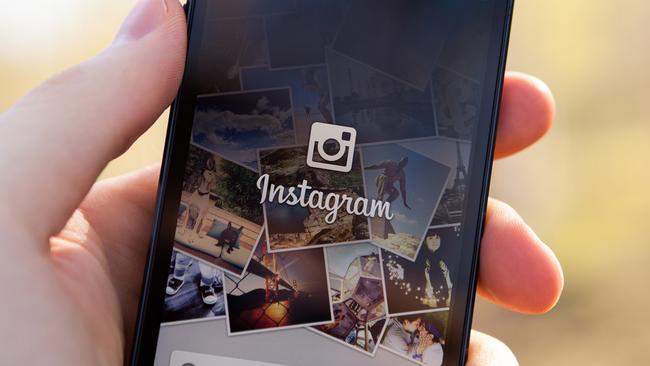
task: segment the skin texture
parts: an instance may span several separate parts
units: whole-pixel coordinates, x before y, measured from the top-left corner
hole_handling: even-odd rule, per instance
[[[95,183],[97,177],[109,161],[123,153],[157,118],[173,99],[182,76],[186,44],[186,26],[181,7],[175,0],[141,0],[124,24],[113,44],[100,55],[45,82],[0,116],[0,230],[3,234],[0,246],[0,276],[3,280],[2,298],[11,300],[0,302],[0,340],[3,362],[7,364],[88,365],[122,365],[131,342],[153,213],[159,170],[155,166],[123,176]],[[539,314],[550,310],[559,298],[563,285],[562,271],[556,256],[506,203],[491,200],[480,262],[479,295],[505,308],[524,313]],[[541,138],[550,127],[554,113],[554,103],[550,91],[542,82],[524,74],[508,73],[505,84],[496,155],[500,158],[516,153]],[[473,332],[468,365],[517,365],[516,359],[504,343],[481,333]]]

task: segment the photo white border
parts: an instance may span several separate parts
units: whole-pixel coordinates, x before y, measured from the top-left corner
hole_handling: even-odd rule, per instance
[[[246,70],[264,69],[267,73],[282,72],[297,72],[309,69],[322,69],[326,74],[328,78],[328,84],[329,82],[329,70],[327,64],[317,64],[319,65],[314,65],[302,67],[274,69],[270,69],[268,65],[250,66],[240,67],[239,70],[240,87],[242,91],[250,91],[244,87],[243,74]],[[291,92],[291,102],[292,116],[294,124],[294,143],[296,146],[301,145],[299,141],[296,125],[297,121],[296,114],[297,116],[296,109],[293,97],[293,89]],[[328,96],[330,108],[332,108],[333,104],[331,96],[331,90],[328,89]],[[292,89],[291,85],[285,85],[277,88],[287,88]],[[323,121],[321,123],[331,124],[329,122]],[[258,89],[249,89],[251,92]],[[332,111],[332,118],[335,119]],[[271,146],[269,149],[275,147]],[[331,88],[329,84],[328,88]],[[266,147],[262,149],[267,149]]]
[[[224,294],[227,331],[227,335],[230,337],[250,334],[263,333],[289,329],[302,328],[313,326],[328,324],[334,321],[333,310],[333,306],[330,294],[330,288],[329,269],[327,257],[325,250],[321,247],[321,251],[324,258],[327,297],[329,302],[330,320],[311,323],[276,327],[267,328],[237,332],[232,332],[231,329],[228,301],[228,290],[226,285],[228,280],[233,281],[227,277],[229,276],[224,276]],[[318,249],[317,247],[312,249]],[[268,254],[274,254],[273,252]]]
[[[471,83],[478,85],[479,95],[479,103],[477,106],[477,123],[480,123],[480,113],[482,109],[483,98],[482,93],[481,86],[482,84],[478,81],[472,78],[470,78],[446,66],[436,64],[432,72],[432,78],[430,83],[431,89],[431,94],[433,107],[435,116],[435,127],[437,136],[441,138],[453,140],[466,143],[472,144],[473,140],[472,138],[468,139],[459,138],[455,138],[447,136],[442,135],[439,128],[440,122],[437,115],[436,100],[434,87],[435,79],[433,78],[433,74],[439,69],[455,75]],[[472,126],[474,131],[476,128],[476,126]],[[473,130],[472,136],[474,134]]]
[[[192,129],[190,139],[190,143],[203,149],[223,157],[222,153],[214,151],[199,144],[194,141],[194,130],[196,126],[196,121],[197,105],[201,99],[208,98],[237,95],[252,93],[257,93],[270,92],[284,90],[288,90],[289,94],[289,107],[291,111],[292,125],[291,131],[293,135],[294,144],[297,139],[296,129],[295,110],[293,100],[292,88],[288,86],[283,87],[278,87],[257,89],[234,91],[219,93],[215,93],[201,94],[196,96],[193,120],[192,121]],[[235,161],[231,158],[225,158],[224,158],[253,171],[259,174],[259,171],[257,171],[252,167]],[[240,81],[240,87],[242,83],[241,75],[239,74]],[[250,150],[257,150],[257,148],[247,149]],[[277,145],[281,147],[286,145]],[[271,146],[267,148],[275,148]],[[258,170],[259,168],[259,161],[258,163]]]
[[[376,319],[376,321],[385,320],[385,322],[379,335],[373,352],[368,352],[356,346],[347,343],[329,334],[317,329],[313,327],[306,327],[306,329],[316,334],[339,344],[344,345],[371,358],[375,358],[376,354],[380,347],[383,336],[388,324],[390,318],[386,314],[386,316]]]
[[[233,271],[223,268],[194,254],[189,253],[188,251],[177,245],[175,245],[176,239],[174,242],[173,249],[185,255],[203,263],[217,268],[225,273],[232,275],[236,277],[241,277],[245,271],[244,269],[240,275]],[[248,264],[252,258],[252,254],[248,257],[248,262],[246,268],[248,267]],[[193,249],[207,256],[211,256],[199,250]],[[255,248],[250,252],[254,254]],[[180,243],[182,245],[188,246],[187,245]]]
[[[390,313],[390,309],[388,305],[388,297],[386,297],[387,311],[389,317],[397,317],[401,316],[418,314],[423,313],[437,312],[440,311],[448,310],[452,307],[449,306],[433,309],[432,308],[424,310],[417,310],[408,312],[394,313]],[[448,228],[455,227],[461,227],[460,223],[455,224],[445,224],[441,225],[429,226],[425,235],[431,230]],[[384,278],[384,281],[387,282],[386,278]],[[383,262],[382,264],[382,270],[383,268]],[[450,303],[451,305],[451,298]]]
[[[425,136],[414,138],[399,139],[391,140],[380,141],[376,142],[358,143],[356,147],[369,147],[380,146],[390,144],[403,144],[419,142],[430,140],[432,141],[436,141],[440,139],[440,137],[435,135],[428,135],[430,136]],[[428,159],[433,160],[428,157]]]
[[[377,250],[379,261],[382,286],[384,301],[383,300],[384,308],[384,316],[377,319],[385,319],[385,323],[379,335],[374,351],[370,353],[355,346],[347,343],[327,333],[312,327],[307,327],[307,329],[320,335],[347,346],[370,357],[374,358],[378,350],[385,331],[391,316],[388,313],[388,303],[386,288],[386,282],[383,269],[383,264],[382,249],[369,241],[365,241],[364,243],[359,243],[356,245],[365,244],[369,245]],[[328,278],[332,277],[331,276],[328,268]],[[325,254],[327,257],[327,248],[325,248]],[[331,304],[334,304],[333,300]]]
[[[408,87],[420,92],[426,92],[426,88],[431,85],[431,77],[426,84],[425,88],[423,89],[407,81],[403,80],[396,76],[388,73],[384,71],[378,69],[352,57],[343,53],[342,51],[336,50],[334,46],[338,40],[338,33],[337,38],[332,42],[332,46],[328,48],[330,50],[338,55],[347,59],[351,62],[355,63],[364,67],[371,71],[379,74],[390,79],[400,83]],[[432,75],[437,65],[434,65],[431,73]]]
[[[253,65],[251,66],[245,66],[239,67],[239,71],[240,87],[242,92],[248,91],[248,90],[244,88],[244,84],[242,74],[243,76],[243,71],[248,70],[263,69],[267,71],[268,71],[268,66],[266,65]]]
[[[205,23],[233,22],[238,21],[242,23],[257,21],[261,24],[262,29],[263,41],[268,50],[268,42],[266,38],[265,26],[266,20],[266,15],[260,14],[255,15],[225,17],[220,18],[218,17],[206,18]],[[245,31],[243,40],[239,52],[238,63],[232,66],[241,70],[241,68],[256,67],[256,65],[251,65],[241,66],[241,58],[243,53],[247,50],[249,29],[249,24],[244,24]],[[259,65],[266,67],[268,63],[268,54],[265,54],[267,64]],[[242,84],[240,79],[240,90],[243,91]],[[294,6],[298,3],[294,0]],[[240,77],[242,73],[238,72]]]
[[[161,320],[160,327],[168,327],[170,326],[187,324],[203,322],[208,322],[217,320],[221,320],[226,318],[225,311],[226,311],[225,302],[226,296],[225,291],[225,287],[224,285],[222,292],[223,299],[224,303],[224,314],[222,315],[209,317],[190,319],[186,320],[182,320],[167,322],[162,322]],[[225,274],[224,270],[220,268],[213,264],[208,265],[217,269],[221,274],[222,284],[225,284]],[[170,295],[165,294],[164,303]],[[199,261],[196,258],[189,256],[190,258]],[[174,248],[178,254],[180,252]],[[186,255],[184,252],[180,254]],[[174,294],[170,296],[175,296]],[[165,312],[163,309],[163,314]],[[169,281],[169,274],[168,279]]]
[[[390,142],[407,141],[436,138],[440,136],[438,131],[437,114],[434,102],[433,93],[433,86],[432,81],[429,81],[429,86],[431,89],[430,98],[431,107],[433,112],[432,115],[432,121],[434,129],[434,134],[418,137],[410,137],[402,139],[392,140],[386,140],[371,142],[357,143],[357,147],[359,147],[384,144]],[[333,124],[348,126],[344,124],[340,124],[337,118],[336,109],[334,101],[332,78],[330,68],[330,57],[329,52],[333,52],[340,56],[351,60],[364,66],[366,65],[347,56],[343,55],[339,52],[334,50],[330,47],[326,47],[326,56],[328,83],[330,94],[331,111],[333,120]],[[426,89],[420,92],[425,93]],[[408,85],[410,87],[414,86]]]
[[[241,23],[258,20],[262,23],[262,33],[264,37],[266,37],[265,28],[265,15],[261,14],[256,15],[239,16],[219,17],[209,17],[205,19],[206,27],[210,27],[210,24],[226,22],[235,22],[237,21]],[[230,66],[240,69],[243,67],[251,67],[249,66],[243,66],[239,65],[241,60],[242,53],[246,47],[246,39],[244,39],[239,46],[239,53],[237,63]],[[242,87],[241,76],[240,72],[238,72],[238,77],[240,77],[239,84],[240,91],[243,91]],[[268,41],[264,39],[265,46],[266,46],[268,50]],[[298,0],[294,0],[294,8],[296,5]],[[239,90],[232,90],[229,92],[236,92]],[[201,96],[201,94],[197,94],[197,98]],[[264,56],[268,58],[268,53]],[[226,30],[232,30],[230,29],[226,27]],[[267,66],[266,64],[260,66]],[[246,28],[246,33],[248,30]],[[268,63],[268,59],[266,62]]]
[[[378,347],[383,349],[393,354],[417,364],[427,366],[423,362],[419,362],[388,347],[383,344],[383,338]],[[445,311],[449,312],[449,308],[433,311],[417,312],[409,314],[401,314],[404,315],[411,315],[424,314],[435,313]],[[447,327],[449,324],[449,314],[447,314],[447,318],[446,325]],[[390,317],[388,321],[392,320],[393,317]],[[433,366],[439,366],[437,365],[430,365]],[[400,316],[393,316],[398,317]],[[443,351],[444,354],[444,348]]]
[[[182,242],[177,239],[178,226],[176,226],[174,233],[173,246],[175,250],[182,252],[182,253],[200,261],[211,265],[223,271],[234,275],[237,277],[241,277],[248,267],[248,266],[263,233],[265,229],[265,224],[264,213],[263,211],[262,223],[260,224],[254,222],[230,212],[229,213],[231,214],[261,227],[255,242],[250,253],[247,258],[246,262],[240,274],[228,269],[220,267],[216,264],[189,253],[176,245],[177,241],[179,245],[186,246],[209,257],[215,257],[211,255]],[[220,154],[191,142],[190,145],[213,155],[215,155],[222,159],[237,165],[250,171],[257,174],[254,170],[247,166],[239,163],[223,156]],[[181,199],[179,203],[179,207],[185,204]],[[181,196],[183,191],[181,188]],[[212,196],[212,192],[208,193]],[[187,165],[187,160],[184,164]]]
[[[455,74],[461,77],[462,78],[474,83],[481,85],[480,81],[466,75],[456,70],[455,70],[449,66],[443,65],[438,62],[435,66],[434,70],[438,68],[443,69],[447,71]]]
[[[201,258],[196,255],[188,253],[186,250],[182,249],[183,246],[188,247],[209,257],[213,257],[212,255],[205,252],[199,249],[194,248],[190,245],[183,243],[176,239],[175,234],[174,237],[173,249],[182,252],[184,254],[215,267],[222,271],[225,271],[240,278],[241,275],[236,275],[233,271],[223,268],[218,265],[207,260]],[[251,253],[248,258],[244,267],[243,266],[242,274],[247,269],[253,254],[259,243],[261,239],[265,229],[265,224],[261,225],[261,229],[256,238],[255,243],[251,249]],[[176,243],[180,244],[177,247]],[[185,204],[182,201],[181,204]],[[225,261],[229,263],[231,262]]]
[[[466,148],[468,149],[468,153],[467,157],[463,157],[467,160],[462,162],[465,166],[469,174],[470,169],[471,157],[473,150],[473,144],[469,141],[441,136],[434,137],[429,137],[422,139],[413,139],[400,142],[406,144],[415,142],[419,142],[427,140],[432,140],[432,143],[442,143],[446,144],[453,143],[453,144],[458,143],[461,145],[461,149]],[[451,168],[450,174],[446,183],[445,188],[441,197],[436,207],[432,221],[430,222],[430,226],[434,226],[449,225],[459,224],[462,222],[447,224],[431,225],[439,208],[445,193],[448,188],[449,183],[454,177],[457,170],[457,162],[454,166],[450,166],[438,160],[433,160],[439,163],[447,166]]]
[[[269,253],[277,253],[297,251],[318,248],[322,248],[370,242],[370,238],[342,242],[322,244],[302,246],[293,248],[275,249],[271,248],[271,244],[270,235],[268,230],[267,209],[266,204],[262,204],[266,231],[267,249]],[[309,147],[306,145],[288,145],[290,146],[271,147],[269,148],[257,149],[257,154],[258,170],[260,175],[262,174],[261,153],[264,151],[273,151],[282,149],[303,148]],[[363,172],[363,157],[361,149],[356,148],[355,151],[359,153],[359,157],[361,168],[362,181],[364,194],[367,197],[367,193],[365,185],[365,180]],[[369,237],[370,235],[370,218],[368,218],[368,223]]]
[[[322,66],[327,63],[327,58],[325,54],[324,57],[325,62],[310,64],[306,64],[291,66],[274,67],[271,57],[271,50],[269,34],[269,28],[268,24],[269,18],[272,18],[280,16],[285,16],[289,15],[302,16],[297,10],[290,12],[279,12],[275,14],[269,14],[264,16],[265,19],[264,24],[264,29],[267,45],[267,55],[268,69],[271,71],[283,71]],[[324,54],[329,45],[323,45]]]
[[[425,239],[429,228],[437,210],[448,183],[449,177],[451,176],[453,169],[442,163],[432,159],[403,145],[404,142],[400,143],[392,142],[380,143],[382,144],[375,143],[364,147],[379,147],[390,144],[399,145],[400,147],[440,165],[449,168],[449,171],[445,180],[441,191],[439,194],[435,204],[434,204],[432,213],[426,222],[426,226],[424,232],[420,237],[418,247],[416,248],[415,255],[411,258],[393,249],[387,248],[373,240],[372,235],[372,227],[369,226],[370,241],[377,246],[412,262],[415,262]],[[431,140],[435,141],[435,138],[426,138]],[[423,141],[427,139],[419,139],[416,141]],[[365,168],[363,171],[365,176]],[[409,141],[413,142],[415,141],[411,140]],[[365,184],[365,177],[364,181]]]
[[[430,81],[429,82],[430,93],[431,103],[433,111],[434,117],[434,121],[433,119],[435,134],[436,136],[440,136],[440,132],[438,127],[439,123],[438,118],[438,111],[436,107],[436,100],[434,88],[433,71],[432,73],[432,77]],[[435,71],[435,67],[437,67],[436,65],[434,68],[434,73]],[[241,75],[240,77],[240,83],[241,81]]]
[[[434,229],[440,229],[454,227],[460,227],[463,225],[460,223],[451,223],[453,224],[448,224],[432,225],[428,228],[429,230]]]

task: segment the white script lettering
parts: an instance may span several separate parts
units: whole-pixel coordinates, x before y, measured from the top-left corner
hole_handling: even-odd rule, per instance
[[[316,190],[308,191],[312,189],[306,180],[294,187],[286,187],[270,183],[270,178],[269,174],[262,174],[257,182],[257,187],[261,192],[261,198],[260,203],[271,202],[276,202],[281,204],[298,205],[305,207],[324,210],[328,212],[325,218],[326,223],[332,224],[336,221],[339,210],[344,208],[350,215],[361,215],[369,217],[383,217],[389,220],[393,219],[393,215],[390,211],[390,202],[359,197],[355,200],[351,197],[345,194],[327,193]]]

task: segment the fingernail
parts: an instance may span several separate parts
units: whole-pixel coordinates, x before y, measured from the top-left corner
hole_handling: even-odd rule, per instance
[[[140,39],[153,31],[163,24],[167,17],[168,9],[167,0],[139,0],[139,1],[124,22],[115,39],[116,43],[132,41]]]

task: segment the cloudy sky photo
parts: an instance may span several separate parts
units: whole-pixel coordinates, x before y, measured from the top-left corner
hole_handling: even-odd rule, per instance
[[[193,142],[207,149],[222,155],[227,158],[257,170],[257,160],[256,149],[291,145],[295,144],[294,125],[292,113],[290,89],[285,88],[262,91],[246,92],[223,95],[199,97],[197,104],[193,129]]]
[[[244,89],[252,90],[277,87],[290,87],[292,96],[295,122],[297,136],[300,143],[305,143],[308,141],[311,124],[316,121],[321,122],[330,122],[319,112],[319,104],[323,95],[329,95],[327,73],[325,67],[321,66],[300,69],[280,70],[270,70],[266,67],[242,69],[241,76],[242,85]],[[309,108],[310,117],[307,116],[306,108]]]

